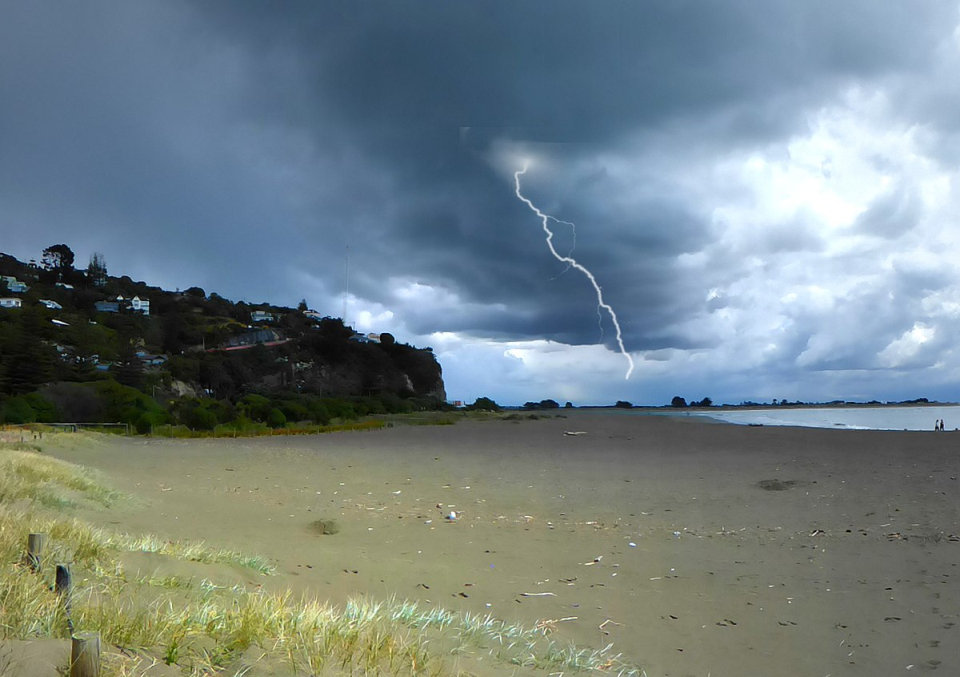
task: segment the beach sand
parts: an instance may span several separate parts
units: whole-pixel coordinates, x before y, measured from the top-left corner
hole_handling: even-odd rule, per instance
[[[423,600],[455,610],[489,613],[509,622],[552,625],[555,637],[598,649],[610,643],[650,676],[801,675],[891,675],[936,670],[941,674],[960,674],[960,566],[960,433],[851,431],[733,426],[686,418],[575,410],[536,420],[465,420],[453,426],[398,426],[377,431],[310,436],[181,441],[107,437],[98,442],[45,444],[44,452],[99,470],[112,486],[134,497],[111,509],[82,509],[77,517],[124,531],[190,539],[267,556],[277,563],[278,576],[263,577],[240,568],[216,574],[246,585],[292,591],[340,603],[355,595]],[[170,566],[160,555],[127,555],[127,565],[147,573]],[[338,534],[318,534],[317,520],[336,521]],[[513,674],[503,664],[493,674]]]

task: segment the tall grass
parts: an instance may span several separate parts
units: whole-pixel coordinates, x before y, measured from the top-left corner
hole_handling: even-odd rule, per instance
[[[0,445],[0,505],[23,499],[51,507],[60,508],[72,505],[71,495],[79,495],[108,507],[121,497],[120,493],[111,490],[100,484],[91,473],[61,460],[43,456],[35,451],[24,450],[23,445],[5,445]]]

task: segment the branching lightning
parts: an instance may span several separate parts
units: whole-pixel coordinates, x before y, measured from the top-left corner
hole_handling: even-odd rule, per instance
[[[514,173],[516,196],[523,202],[540,218],[543,229],[546,235],[546,243],[552,255],[559,261],[583,273],[588,279],[596,292],[598,305],[598,315],[601,308],[608,313],[616,330],[616,339],[620,352],[626,359],[629,365],[625,376],[625,380],[629,379],[634,369],[634,363],[631,356],[624,346],[621,329],[616,313],[612,307],[604,301],[601,287],[592,273],[585,267],[569,255],[563,256],[558,253],[553,243],[554,234],[549,225],[550,221],[567,224],[575,228],[572,223],[560,220],[543,212],[521,193],[520,184],[520,177],[526,173],[528,165],[524,164],[523,168]]]

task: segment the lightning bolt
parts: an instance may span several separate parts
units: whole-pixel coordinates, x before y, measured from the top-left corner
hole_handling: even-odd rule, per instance
[[[620,352],[626,359],[629,365],[625,376],[625,380],[629,379],[634,369],[634,361],[623,345],[621,328],[616,313],[612,307],[604,301],[601,287],[592,273],[585,267],[570,256],[563,256],[558,253],[552,241],[554,234],[548,225],[550,221],[567,224],[573,226],[570,222],[561,221],[550,215],[543,212],[521,193],[520,182],[520,177],[526,173],[528,165],[524,164],[523,168],[514,173],[515,185],[515,193],[518,199],[525,203],[541,220],[542,227],[546,235],[546,243],[552,255],[559,261],[583,273],[591,283],[596,293],[599,313],[601,309],[608,313],[616,330],[616,339]]]

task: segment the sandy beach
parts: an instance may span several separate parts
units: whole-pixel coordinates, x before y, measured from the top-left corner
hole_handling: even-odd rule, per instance
[[[398,426],[378,431],[311,436],[181,441],[106,437],[97,442],[44,444],[44,452],[98,470],[112,486],[133,497],[111,509],[81,509],[77,517],[127,532],[194,539],[267,556],[278,565],[276,576],[260,577],[240,569],[215,574],[251,586],[286,589],[338,603],[358,594],[426,601],[453,609],[492,614],[507,621],[550,626],[555,636],[598,649],[610,643],[650,676],[801,675],[897,675],[935,670],[960,675],[960,658],[954,648],[960,636],[960,433],[847,431],[735,426],[682,418],[565,411],[562,416],[530,420],[465,420],[453,426]],[[126,564],[146,573],[169,566],[159,555],[129,554]],[[335,521],[337,534],[320,534],[317,520]],[[492,674],[514,674],[501,664]]]

